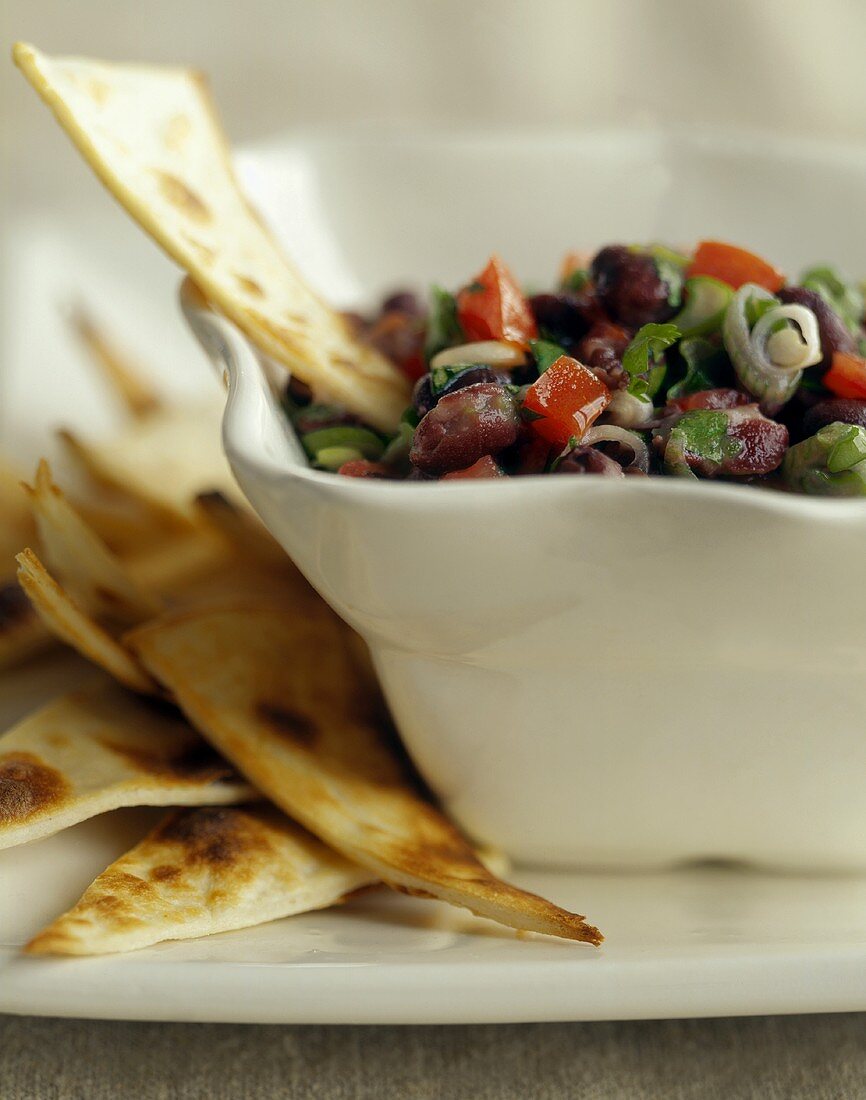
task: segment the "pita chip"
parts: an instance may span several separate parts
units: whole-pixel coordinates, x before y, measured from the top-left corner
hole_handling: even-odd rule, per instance
[[[79,605],[48,571],[32,549],[26,549],[17,556],[19,584],[42,620],[52,634],[108,673],[117,681],[133,691],[156,694],[158,689],[131,652],[88,612]]]
[[[256,798],[255,792],[220,758],[181,717],[166,707],[141,700],[108,683],[58,699],[26,718],[0,738],[0,849],[47,836],[101,813],[126,806],[188,806],[229,804]]]
[[[286,812],[329,845],[400,891],[444,900],[510,926],[598,944],[602,936],[580,916],[508,884],[488,871],[456,828],[414,790],[400,760],[383,737],[378,700],[370,697],[366,676],[357,669],[347,632],[331,613],[305,617],[275,608],[240,608],[172,615],[135,631],[127,640],[152,675],[169,689],[194,726],[252,782]]]
[[[331,850],[270,805],[182,810],[169,815],[142,841],[98,876],[76,905],[33,939],[25,950],[32,954],[88,955],[133,950],[162,941],[202,936],[252,926],[295,914],[326,908],[344,900],[347,895],[375,882],[375,876]]]
[[[409,399],[409,382],[379,352],[355,339],[345,319],[319,298],[285,257],[241,191],[232,166],[227,141],[201,74],[188,69],[116,64],[75,58],[51,58],[25,43],[18,43],[12,52],[16,63],[55,115],[92,169],[125,209],[188,274],[209,299],[264,352],[313,388],[320,397],[336,401],[379,428],[394,429]]]

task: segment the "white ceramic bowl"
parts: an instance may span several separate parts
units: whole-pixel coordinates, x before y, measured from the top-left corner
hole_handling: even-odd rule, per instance
[[[578,865],[655,865],[696,858],[734,858],[790,867],[866,867],[866,502],[800,498],[747,487],[668,481],[536,478],[426,485],[343,479],[308,469],[253,351],[226,321],[189,309],[192,325],[232,381],[224,424],[224,444],[239,483],[267,525],[319,591],[367,640],[407,750],[450,814],[471,834],[527,862]],[[703,234],[733,238],[793,267],[828,258],[866,271],[866,222],[861,217],[866,154],[828,147],[775,146],[758,138],[675,141],[657,136],[594,135],[586,138],[295,142],[262,151],[245,159],[246,177],[278,229],[297,239],[302,264],[321,245],[322,264],[311,273],[351,297],[353,276],[375,288],[420,274],[456,283],[480,266],[487,251],[498,249],[525,277],[542,278],[565,248],[621,240],[689,241]]]

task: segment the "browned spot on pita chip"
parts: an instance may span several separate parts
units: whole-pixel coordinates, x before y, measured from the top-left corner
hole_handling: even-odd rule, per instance
[[[163,195],[170,203],[193,220],[202,223],[210,222],[212,215],[202,198],[181,180],[167,172],[157,170],[156,175]]]
[[[248,276],[236,274],[235,278],[240,288],[252,296],[259,298],[264,297],[264,292],[261,286],[253,279]]]
[[[155,707],[106,682],[93,689],[58,699],[22,721],[0,739],[0,848],[37,839],[105,811],[125,806],[227,804],[257,797],[251,787],[169,706]]]
[[[69,786],[62,774],[30,752],[13,752],[0,755],[0,824],[18,823],[25,822],[41,811],[61,805],[68,796]]]
[[[163,140],[166,147],[170,150],[176,152],[182,149],[189,137],[192,129],[192,124],[188,116],[181,114],[176,114],[170,118],[163,131]]]
[[[429,894],[510,926],[598,944],[602,935],[583,918],[496,878],[486,869],[457,829],[417,793],[371,718],[376,708],[360,703],[370,684],[356,663],[343,626],[324,605],[319,612],[302,616],[276,608],[237,608],[169,616],[129,634],[127,641],[154,677],[167,687],[194,725],[275,803],[336,849],[399,889]],[[280,722],[278,716],[314,715],[318,726],[314,748],[295,735],[296,721]]]
[[[186,938],[241,928],[293,914],[327,907],[372,884],[376,877],[332,851],[272,807],[265,805],[227,810],[210,807],[170,814],[139,844],[96,879],[73,909],[59,918],[28,945],[28,953],[93,954],[134,949],[168,939]]]
[[[240,189],[224,134],[203,80],[192,70],[117,65],[76,58],[52,58],[21,42],[13,50],[15,62],[50,108],[92,168],[129,213],[199,285],[211,303],[240,328],[260,349],[328,399],[341,403],[370,424],[388,430],[396,426],[409,398],[410,384],[403,374],[375,348],[358,340],[333,308],[327,305],[291,265]],[[112,111],[101,110],[79,92],[78,81],[96,78],[111,86]],[[179,148],[167,148],[164,136],[178,114],[190,119],[190,135]],[[233,273],[251,273],[263,291],[249,310],[250,295],[238,288]],[[281,322],[288,312],[305,319],[289,333]],[[117,147],[118,140],[130,145],[135,154],[125,156]]]
[[[254,709],[256,718],[264,722],[281,736],[287,737],[303,747],[311,748],[316,739],[318,728],[316,721],[310,716],[292,708],[264,701],[256,703]]]

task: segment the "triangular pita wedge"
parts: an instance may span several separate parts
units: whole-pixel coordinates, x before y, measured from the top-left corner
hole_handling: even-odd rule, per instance
[[[270,567],[289,570],[297,570],[286,552],[267,530],[255,514],[247,507],[229,499],[217,490],[199,494],[196,499],[196,505],[209,524],[222,535],[242,558],[249,561],[255,561]]]
[[[113,64],[74,58],[51,58],[20,42],[14,49],[14,59],[107,188],[148,233],[187,271],[206,296],[272,359],[282,363],[320,395],[339,402],[372,424],[393,429],[408,401],[409,383],[382,355],[354,338],[345,320],[318,297],[289,263],[239,188],[231,163],[228,145],[202,76],[191,70]]]
[[[12,667],[49,648],[55,644],[55,637],[37,613],[16,580],[0,584],[0,671]]]
[[[351,893],[376,881],[373,874],[335,853],[271,806],[183,810],[169,815],[147,837],[98,876],[77,904],[33,939],[26,949],[31,954],[87,955],[132,950],[166,940],[202,936],[242,928],[336,904]]]
[[[143,368],[134,367],[82,305],[78,304],[69,312],[69,324],[94,364],[99,370],[128,413],[135,419],[144,418],[160,410],[163,404],[162,400],[155,390],[145,381]]]
[[[189,521],[164,505],[160,505],[124,484],[99,465],[88,444],[71,430],[61,429],[56,436],[63,453],[63,482],[69,489],[79,512],[109,547],[119,554],[136,553],[181,533],[186,534],[190,529]]]
[[[26,494],[21,484],[22,475],[0,457],[0,582],[5,578],[15,576],[14,556],[21,547],[33,539],[33,522]]]
[[[0,849],[47,836],[98,814],[121,807],[142,805],[191,806],[235,803],[256,797],[252,789],[221,759],[181,717],[164,706],[145,702],[109,683],[58,699],[23,720],[0,738]]]
[[[321,615],[303,617],[271,608],[240,609],[173,616],[136,630],[128,640],[154,677],[169,689],[194,726],[275,803],[327,843],[401,891],[439,898],[513,927],[596,943],[602,938],[582,917],[501,881],[486,870],[464,838],[437,810],[413,791],[399,760],[382,736],[376,698],[370,699],[366,678],[357,671],[346,632],[324,607]]]
[[[198,493],[217,489],[230,497],[240,498],[240,494],[221,447],[220,423],[223,409],[220,402],[212,401],[199,405],[166,408],[129,425],[124,431],[104,440],[84,440],[68,430],[64,436],[65,445],[75,451],[76,461],[86,469],[95,482],[137,499],[156,514],[166,513],[174,523],[199,522],[193,501]]]
[[[144,693],[157,693],[157,687],[130,651],[97,622],[95,618],[79,606],[69,593],[54,579],[32,549],[26,549],[16,557],[19,564],[18,581],[31,603],[52,634],[108,673],[119,682],[132,690]]]
[[[28,489],[44,561],[53,574],[69,591],[82,609],[95,616],[130,625],[156,615],[161,608],[161,601],[144,591],[130,575],[127,569],[75,510],[53,480],[48,463],[43,459],[38,466],[34,487]]]

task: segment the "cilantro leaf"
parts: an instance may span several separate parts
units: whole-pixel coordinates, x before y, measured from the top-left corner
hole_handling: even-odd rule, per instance
[[[530,340],[530,347],[535,360],[539,375],[543,374],[557,359],[566,354],[565,350],[559,345],[552,341],[542,339]]]
[[[679,351],[686,365],[686,375],[668,390],[668,399],[676,399],[694,393],[716,388],[721,385],[731,370],[729,360],[724,350],[707,340],[700,337],[683,339],[679,346]]]
[[[728,436],[729,421],[725,412],[713,410],[693,410],[684,414],[676,423],[676,429],[680,434],[684,450],[688,454],[714,466],[721,466],[725,459],[738,455],[742,448],[741,442]]]
[[[436,354],[445,348],[461,343],[465,338],[458,320],[456,297],[435,284],[431,289],[431,307],[427,325],[427,332],[425,344],[425,354],[428,361]]]
[[[644,324],[643,328],[639,328],[625,350],[623,357],[623,367],[630,380],[628,384],[628,393],[637,397],[650,396],[650,388],[655,384],[654,395],[664,381],[664,375],[656,375],[652,382],[648,376],[649,369],[663,365],[658,362],[662,353],[680,339],[680,331],[675,324]]]

